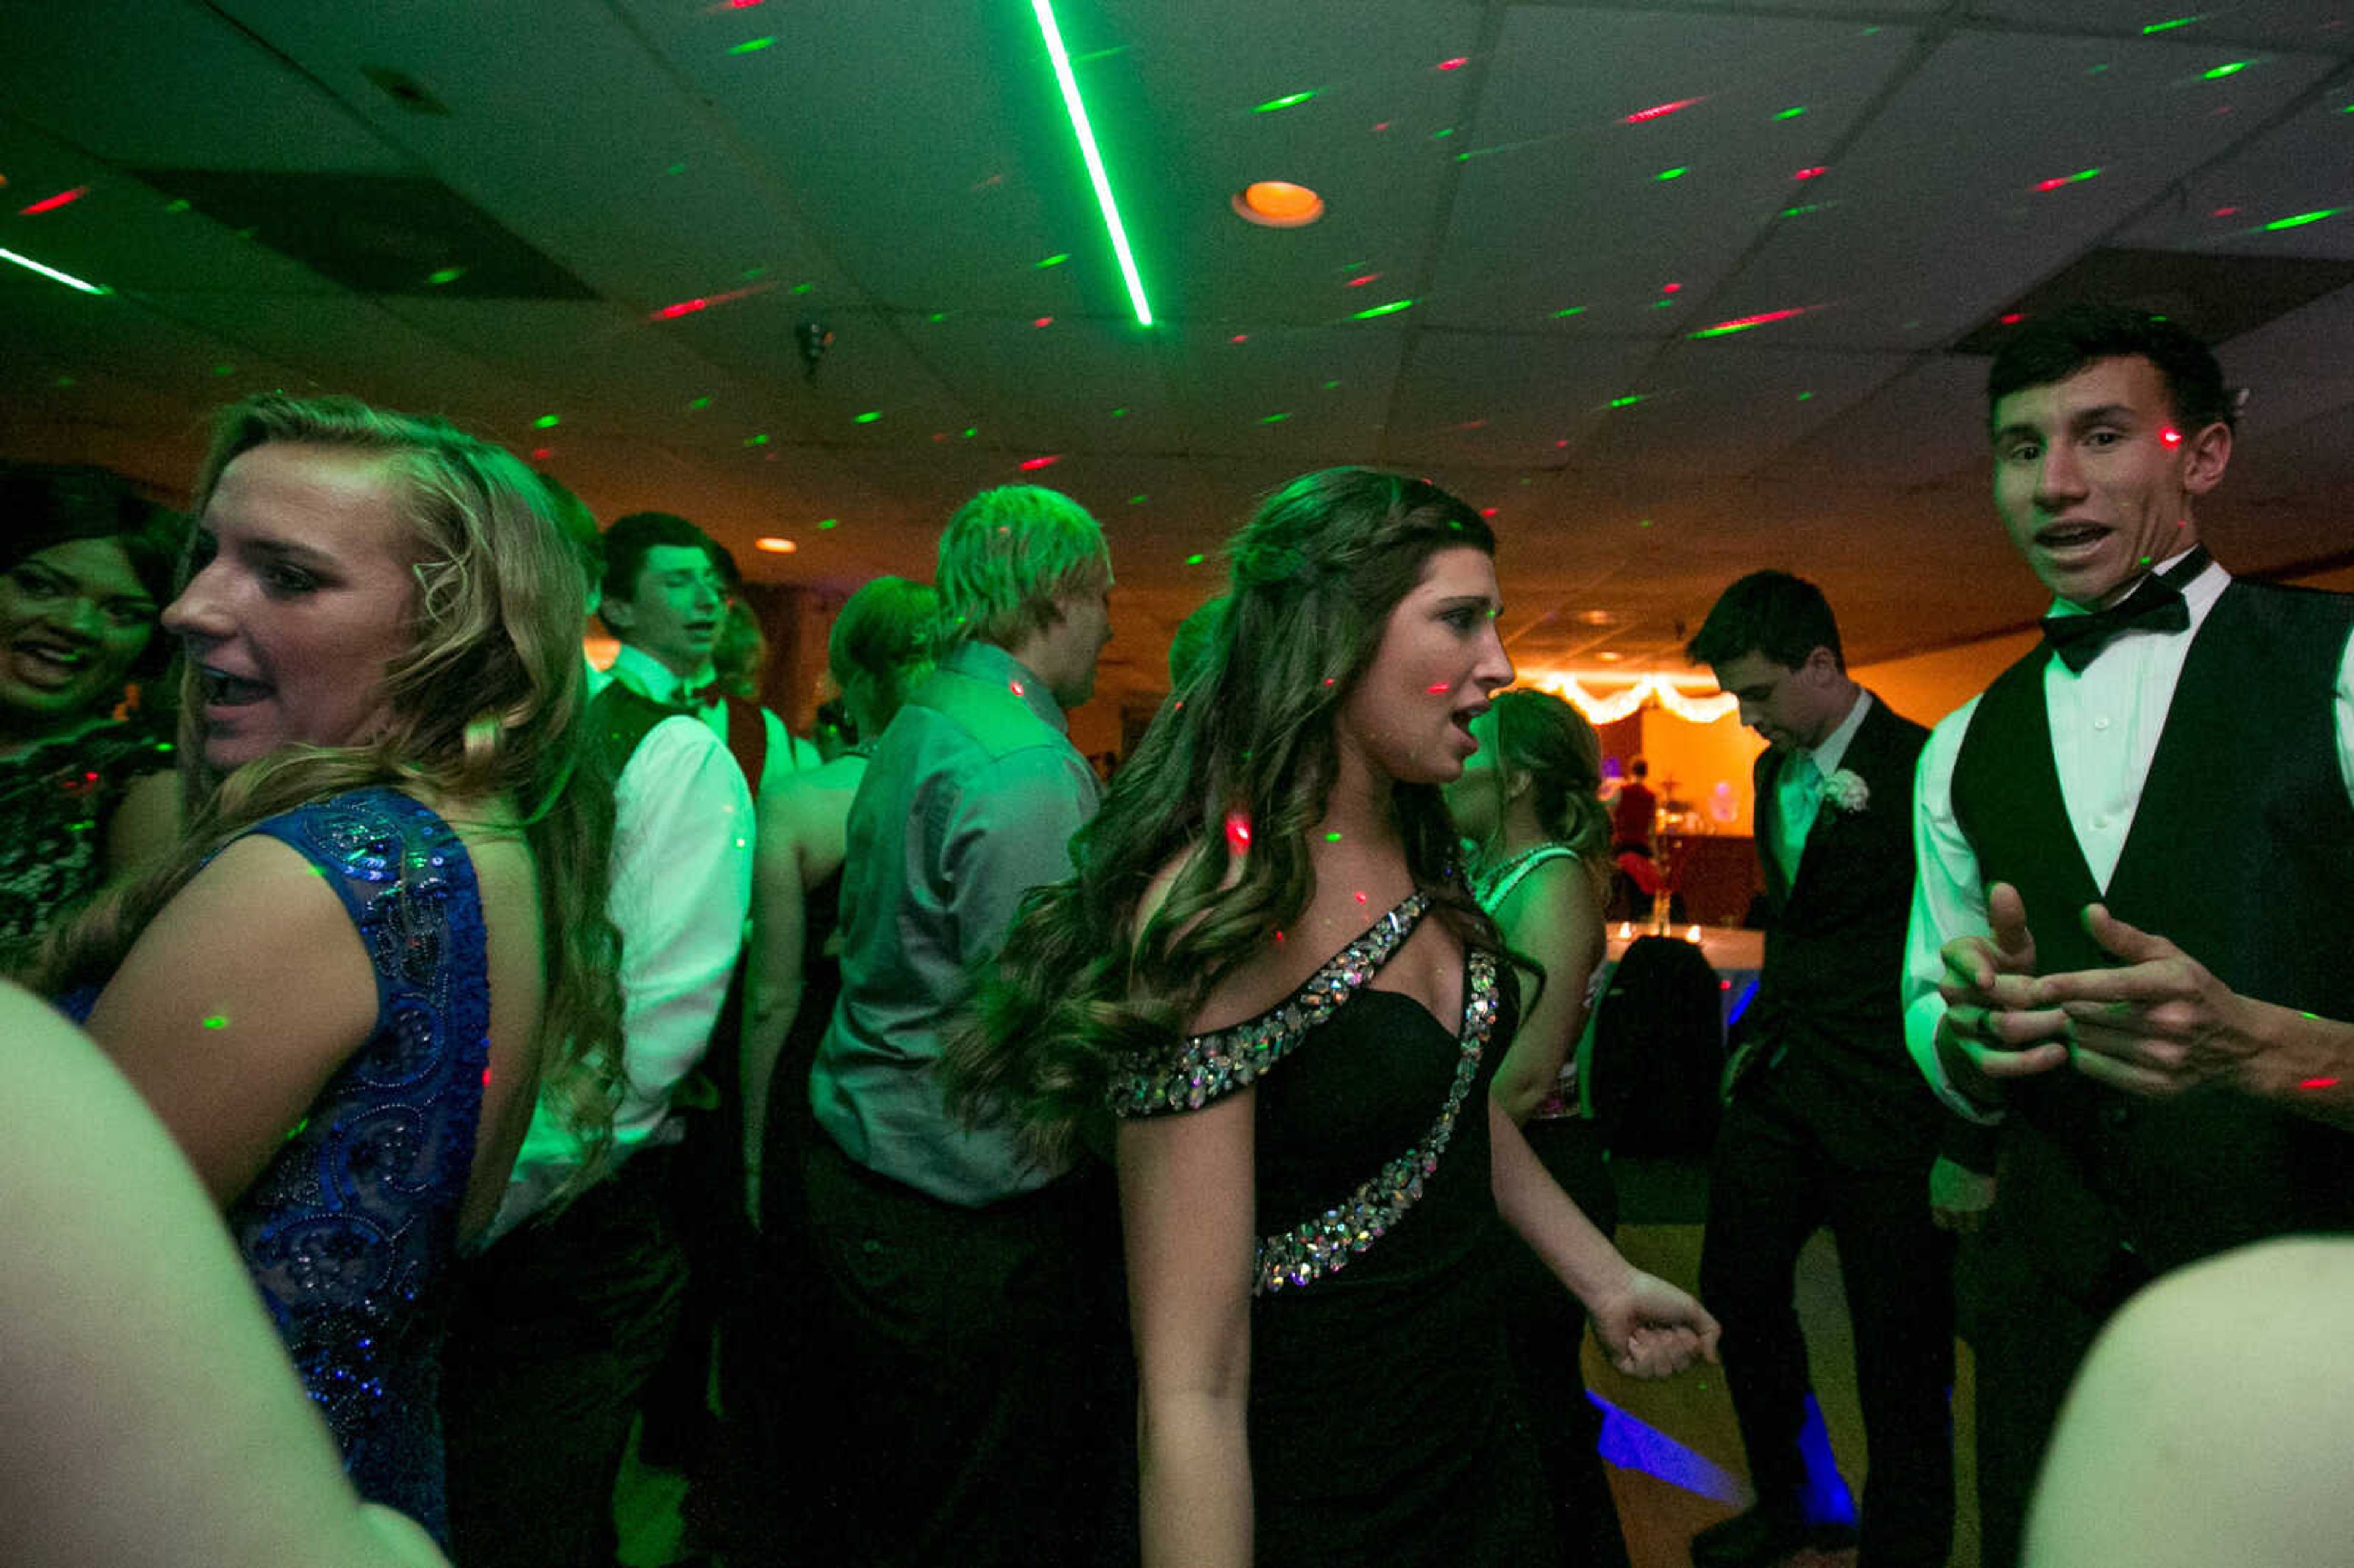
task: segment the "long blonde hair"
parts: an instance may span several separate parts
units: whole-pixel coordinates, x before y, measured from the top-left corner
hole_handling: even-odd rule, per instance
[[[588,1180],[607,1153],[621,1081],[617,933],[604,916],[613,809],[610,779],[590,761],[582,652],[587,581],[535,475],[509,453],[436,418],[387,412],[345,396],[306,399],[268,393],[225,409],[197,482],[193,510],[201,518],[227,467],[241,454],[274,441],[383,455],[416,542],[416,599],[408,650],[387,665],[380,686],[390,721],[371,739],[344,747],[289,745],[223,774],[204,762],[196,672],[186,673],[178,755],[189,825],[172,856],[52,936],[36,976],[48,995],[107,980],[144,927],[212,855],[267,817],[357,788],[384,784],[444,801],[509,801],[535,864],[545,938],[546,998],[539,1032],[541,1091],[591,1152]]]

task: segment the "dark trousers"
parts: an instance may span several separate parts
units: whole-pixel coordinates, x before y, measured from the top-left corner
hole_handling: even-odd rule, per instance
[[[1701,1275],[1701,1298],[1723,1326],[1721,1352],[1753,1479],[1762,1501],[1793,1505],[1803,1493],[1806,1471],[1798,1445],[1809,1385],[1807,1354],[1794,1303],[1796,1260],[1813,1232],[1828,1224],[1835,1239],[1854,1333],[1858,1384],[1869,1447],[1860,1560],[1864,1568],[1935,1568],[1946,1561],[1955,1507],[1949,1407],[1954,1334],[1950,1237],[1933,1226],[1926,1182],[1934,1150],[1922,1141],[1916,1160],[1897,1150],[1882,1162],[1837,1158],[1811,1121],[1808,1097],[1820,1087],[1795,1063],[1744,1081],[1715,1145]]]
[[[1974,1350],[1977,1486],[1980,1504],[1980,1568],[2013,1568],[2020,1554],[2030,1499],[2063,1398],[2101,1327],[2152,1276],[2130,1253],[2083,1259],[2060,1280],[2038,1264],[2032,1242],[2007,1225],[2000,1198],[1974,1249]]]
[[[1546,1478],[1562,1568],[1626,1568],[1629,1561],[1607,1476],[1600,1457],[1601,1412],[1587,1395],[1580,1366],[1586,1319],[1581,1303],[1526,1245],[1508,1237],[1503,1298],[1507,1343]],[[1608,1236],[1617,1229],[1617,1197],[1596,1124],[1580,1118],[1530,1121],[1523,1129],[1532,1151],[1597,1229]]]
[[[461,1568],[570,1568],[614,1561],[613,1488],[641,1390],[673,1342],[684,1287],[684,1263],[658,1192],[662,1151],[635,1155],[621,1170],[552,1218],[525,1224],[461,1267],[441,1390],[453,1561]]]
[[[1135,1558],[1134,1384],[1110,1173],[1094,1166],[1041,1190],[977,1210],[949,1204],[863,1169],[821,1133],[808,1139],[804,1172],[812,1244],[830,1293],[835,1385],[849,1392],[823,1424],[824,1441],[841,1460],[832,1481],[839,1562],[854,1568],[998,1568],[1132,1563]]]

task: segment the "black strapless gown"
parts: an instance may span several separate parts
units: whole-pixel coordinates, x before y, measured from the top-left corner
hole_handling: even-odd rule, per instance
[[[1363,985],[1409,934],[1423,907],[1417,895],[1329,965],[1298,998],[1261,1018],[1199,1040],[1129,1084],[1123,1114],[1177,1112],[1255,1083],[1260,1289],[1253,1304],[1250,1433],[1259,1562],[1305,1565],[1457,1568],[1553,1563],[1552,1528],[1537,1456],[1506,1354],[1496,1290],[1504,1232],[1491,1193],[1487,1091],[1517,1019],[1510,970],[1481,953],[1467,960],[1465,1027],[1458,1035],[1411,998]]]

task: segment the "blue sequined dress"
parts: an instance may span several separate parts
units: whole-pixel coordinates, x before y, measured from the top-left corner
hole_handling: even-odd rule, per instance
[[[446,1543],[443,1449],[438,1415],[440,1346],[461,1207],[471,1175],[488,1063],[490,1004],[486,932],[473,866],[455,832],[429,808],[392,789],[365,788],[268,819],[250,831],[281,841],[309,860],[345,904],[376,970],[376,1022],[226,1218],[311,1397],[320,1405],[360,1495],[411,1515]]]
[[[1292,1000],[1257,1019],[1183,1042],[1119,1085],[1114,1109],[1125,1117],[1183,1113],[1247,1086],[1255,1088],[1256,1197],[1261,1232],[1252,1321],[1250,1430],[1258,1561],[1301,1565],[1460,1568],[1551,1562],[1550,1522],[1533,1445],[1511,1374],[1493,1294],[1503,1232],[1490,1190],[1488,1088],[1517,1018],[1511,975],[1491,954],[1469,955],[1460,1029],[1448,1030],[1411,997],[1365,985],[1410,935],[1427,906],[1417,893],[1323,967]]]

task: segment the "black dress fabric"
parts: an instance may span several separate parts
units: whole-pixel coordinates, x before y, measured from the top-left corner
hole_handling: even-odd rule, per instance
[[[1253,1305],[1250,1434],[1259,1560],[1292,1567],[1373,1563],[1457,1568],[1551,1562],[1551,1525],[1532,1438],[1521,1411],[1495,1304],[1503,1232],[1491,1195],[1487,1089],[1516,1020],[1510,971],[1481,953],[1467,960],[1464,1021],[1451,1029],[1411,998],[1366,984],[1421,916],[1419,895],[1386,916],[1282,1009],[1184,1045],[1184,1056],[1136,1076],[1119,1107],[1126,1115],[1176,1113],[1255,1085],[1257,1207],[1261,1233],[1261,1288]]]

